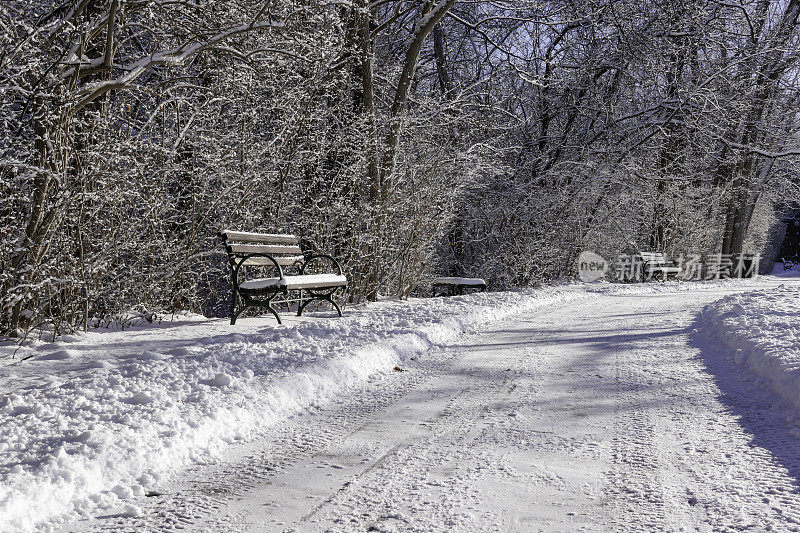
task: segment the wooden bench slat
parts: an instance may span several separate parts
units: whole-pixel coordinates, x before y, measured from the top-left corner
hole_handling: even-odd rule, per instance
[[[665,263],[666,259],[663,253],[649,252],[642,252],[638,255],[640,255],[643,261],[647,263],[653,262],[654,263]]]
[[[236,241],[256,243],[289,244],[296,244],[300,241],[295,235],[287,234],[267,234],[227,230],[223,230],[221,233],[225,235],[228,241]]]
[[[294,245],[266,244],[229,244],[230,251],[236,254],[263,253],[272,255],[275,254],[281,254],[302,255],[302,252],[299,246]]]

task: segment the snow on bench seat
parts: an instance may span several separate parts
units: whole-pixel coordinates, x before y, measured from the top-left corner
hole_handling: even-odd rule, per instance
[[[459,295],[463,295],[466,291],[471,290],[485,291],[487,286],[485,280],[478,278],[450,277],[438,277],[433,280],[433,296]]]
[[[307,275],[285,276],[281,278],[274,277],[270,278],[263,278],[248,280],[239,285],[239,290],[250,291],[254,291],[277,287],[281,287],[290,290],[313,288],[323,288],[347,286],[347,279],[344,275],[328,274],[313,274]]]
[[[456,285],[475,286],[486,285],[485,280],[480,278],[473,278],[451,277],[438,277],[434,279],[434,284],[451,285]]]

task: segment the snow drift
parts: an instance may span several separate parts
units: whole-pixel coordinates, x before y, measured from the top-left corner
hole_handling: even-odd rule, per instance
[[[702,321],[713,337],[730,350],[731,355],[737,363],[744,364],[766,383],[768,387],[796,409],[800,410],[800,287],[780,285],[775,288],[731,295],[707,306],[703,312]]]

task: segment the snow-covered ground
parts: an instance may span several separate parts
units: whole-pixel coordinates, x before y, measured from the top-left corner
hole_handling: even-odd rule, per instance
[[[800,411],[800,288],[797,284],[783,285],[773,288],[728,296],[708,306],[703,312],[703,323],[718,341],[728,348],[731,356],[737,363],[747,366],[766,386]]]
[[[743,282],[570,286],[377,304],[348,310],[342,320],[321,314],[278,325],[269,317],[242,319],[233,327],[225,321],[190,318],[122,331],[95,331],[49,343],[32,342],[15,352],[8,345],[0,355],[0,530],[28,530],[38,527],[92,528],[97,523],[132,529],[152,529],[166,525],[213,524],[206,529],[274,529],[298,523],[421,530],[487,526],[500,519],[507,490],[521,513],[506,517],[508,527],[524,529],[523,514],[544,528],[566,522],[589,527],[617,523],[612,507],[628,508],[626,501],[654,506],[652,478],[673,475],[683,467],[699,469],[671,442],[667,459],[659,455],[624,460],[640,430],[648,432],[647,446],[658,445],[664,417],[704,424],[729,436],[738,469],[754,459],[738,449],[747,437],[716,399],[719,393],[691,346],[687,329],[704,304],[732,293],[777,284],[769,278]],[[665,424],[694,450],[718,439],[694,428]],[[693,480],[688,504],[712,497],[715,483]],[[638,461],[662,461],[666,470],[639,481]],[[773,519],[765,494],[746,519]],[[749,501],[747,481],[739,483],[740,495],[718,505]],[[575,492],[569,515],[558,495],[567,490]],[[187,492],[213,478],[220,489]],[[674,524],[695,524],[682,506]],[[796,487],[796,479],[782,472],[784,487]],[[693,412],[698,401],[706,402],[709,412]],[[449,503],[426,508],[424,502],[439,499]],[[718,516],[696,524],[722,524]],[[482,436],[489,429],[497,434],[488,442]],[[528,446],[538,458],[534,461],[523,452]],[[473,419],[490,420],[487,430]],[[464,465],[447,465],[463,455]],[[598,497],[611,507],[597,509]],[[495,499],[476,496],[488,490]],[[507,461],[510,445],[516,459]],[[668,490],[683,491],[671,481]],[[435,480],[424,478],[432,467]]]
[[[345,318],[287,318],[287,326],[278,326],[271,317],[242,319],[233,327],[226,321],[191,317],[120,331],[97,331],[59,338],[57,343],[30,342],[20,349],[8,343],[0,355],[0,449],[0,529],[31,529],[47,521],[106,512],[136,516],[141,512],[136,502],[168,475],[194,463],[216,460],[232,442],[249,440],[267,431],[271,425],[308,406],[314,406],[381,371],[388,372],[414,354],[490,322],[552,303],[587,296],[587,292],[568,287],[515,293],[479,294],[454,298],[382,303],[365,308],[349,309]]]

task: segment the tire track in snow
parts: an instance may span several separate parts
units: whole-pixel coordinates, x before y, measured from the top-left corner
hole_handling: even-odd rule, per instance
[[[764,440],[772,427],[785,435],[789,432],[780,413],[775,411],[775,397],[763,401],[763,391],[741,387],[749,380],[743,369],[723,368],[716,363],[708,365],[709,353],[716,349],[707,343],[689,343],[693,316],[666,302],[666,315],[659,326],[675,329],[674,333],[646,346],[635,342],[628,349],[617,352],[619,400],[615,421],[615,461],[608,490],[619,507],[614,530],[641,531],[692,529],[703,531],[797,531],[797,514],[800,507],[797,486],[798,481],[772,453],[770,447],[755,446],[754,441]],[[732,412],[729,402],[721,401],[720,382],[736,383],[728,393],[742,406]],[[741,424],[741,414],[755,409],[759,414],[751,417],[755,424]],[[795,438],[794,450],[800,445]],[[648,329],[641,323],[639,330]]]
[[[479,424],[491,407],[484,402],[484,396],[475,394],[474,388],[462,388],[448,399],[444,407],[419,423],[426,430],[418,435],[412,435],[351,479],[346,488],[329,500],[327,512],[321,513],[320,522],[337,524],[358,530],[375,530],[380,531],[397,527],[413,531],[443,531],[474,526],[476,520],[494,522],[500,518],[484,512],[475,517],[481,500],[475,496],[474,486],[486,470],[492,468],[490,458],[483,453],[480,444],[485,441],[486,428]],[[510,382],[510,371],[502,378],[483,385],[492,389],[492,396],[515,388]],[[412,521],[410,517],[417,515],[426,519]],[[306,521],[302,520],[296,524],[302,528]],[[370,512],[360,512],[365,506]]]
[[[611,481],[608,491],[609,497],[614,503],[616,508],[611,524],[617,530],[664,531],[665,520],[662,496],[656,478],[659,465],[658,458],[653,456],[651,452],[654,446],[655,434],[653,424],[646,411],[636,404],[634,398],[637,392],[635,373],[627,366],[631,361],[622,361],[621,353],[614,356],[616,393],[615,398],[612,445],[613,470],[610,475]]]
[[[181,477],[166,484],[162,490],[154,491],[144,503],[142,517],[112,515],[66,524],[63,531],[147,531],[160,532],[184,530],[189,527],[194,531],[238,531],[248,528],[240,513],[230,511],[228,504],[233,500],[241,499],[257,487],[267,485],[287,467],[300,461],[318,459],[322,462],[327,448],[357,432],[370,423],[367,418],[376,412],[387,408],[425,382],[455,355],[447,350],[433,349],[427,353],[424,360],[413,358],[413,367],[407,368],[408,372],[378,375],[347,395],[336,399],[326,406],[292,418],[271,428],[272,436],[252,443],[231,446],[231,454],[222,464],[193,467]]]
[[[238,448],[239,452],[223,465],[197,470],[197,479],[177,483],[136,519],[109,517],[89,529],[168,531],[271,530],[405,531],[486,530],[509,531],[675,531],[793,530],[799,517],[797,474],[784,466],[789,453],[775,457],[775,443],[758,436],[775,425],[775,440],[787,430],[767,399],[753,407],[753,390],[726,382],[733,377],[700,347],[686,344],[694,313],[704,304],[731,291],[727,288],[670,294],[614,296],[549,308],[546,313],[508,323],[506,330],[462,337],[463,345],[426,354],[404,373],[379,377],[334,404],[277,426],[275,438]]]

